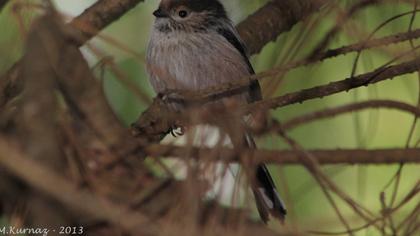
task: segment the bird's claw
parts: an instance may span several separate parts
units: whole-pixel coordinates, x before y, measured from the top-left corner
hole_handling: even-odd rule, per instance
[[[173,137],[176,137],[181,136],[185,134],[185,127],[181,126],[175,126],[175,124],[172,128],[171,126],[170,133]]]

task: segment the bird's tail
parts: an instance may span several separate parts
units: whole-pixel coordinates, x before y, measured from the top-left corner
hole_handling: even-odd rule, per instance
[[[266,224],[270,216],[274,217],[278,219],[282,222],[284,221],[287,212],[285,206],[278,193],[268,170],[264,164],[262,164],[257,167],[256,174],[256,183],[253,187],[253,191],[255,198],[256,204],[261,218]]]
[[[282,222],[284,221],[287,212],[285,206],[278,193],[272,178],[265,164],[261,164],[257,166],[255,179],[254,179],[252,188],[255,198],[257,208],[260,216],[266,224],[270,217],[274,217],[278,219]],[[255,142],[250,135],[246,135],[246,144],[251,148],[256,148]]]

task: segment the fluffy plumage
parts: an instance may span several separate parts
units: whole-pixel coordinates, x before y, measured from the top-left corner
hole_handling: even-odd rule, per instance
[[[255,73],[248,59],[245,47],[233,25],[227,16],[223,6],[218,0],[162,0],[158,9],[153,14],[157,17],[153,26],[147,52],[147,69],[151,83],[157,93],[163,93],[168,90],[176,89],[197,91],[231,81],[239,80]],[[266,166],[262,165],[257,167],[255,180],[253,186],[253,191],[255,195],[258,209],[262,219],[266,222],[270,214],[280,219],[284,218],[286,211],[279,197]],[[254,81],[238,95],[229,98],[241,103],[253,102],[261,99],[261,93],[258,81]],[[249,147],[256,148],[251,137],[247,136],[244,140]]]

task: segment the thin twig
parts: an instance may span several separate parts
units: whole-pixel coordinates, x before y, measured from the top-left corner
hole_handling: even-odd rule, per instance
[[[297,126],[311,122],[316,120],[323,119],[335,116],[342,114],[361,110],[371,108],[386,108],[398,110],[407,112],[414,115],[414,117],[420,117],[420,109],[414,106],[401,102],[390,100],[368,100],[370,101],[359,102],[328,109],[317,111],[297,117],[291,119],[282,123],[282,129],[287,130],[292,129]]]
[[[326,48],[331,40],[336,36],[339,31],[351,17],[358,13],[359,11],[364,9],[369,6],[377,3],[381,1],[382,0],[363,0],[359,1],[355,4],[347,11],[340,14],[333,28],[329,30],[321,41],[310,54],[309,58],[311,58],[320,53]]]
[[[371,226],[376,223],[381,221],[388,217],[397,211],[402,207],[408,203],[412,199],[420,192],[419,183],[418,181],[412,189],[398,205],[393,208],[387,209],[387,211],[381,216],[376,218],[362,226],[352,229],[351,228],[351,232],[357,232],[367,228]],[[309,233],[317,235],[344,235],[349,233],[348,231],[336,232],[325,232],[313,231],[309,231]],[[401,234],[404,235],[412,235],[410,234]]]

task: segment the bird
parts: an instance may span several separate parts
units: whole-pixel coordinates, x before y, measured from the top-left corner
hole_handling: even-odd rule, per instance
[[[198,91],[225,83],[249,77],[255,73],[251,63],[245,46],[220,0],[161,0],[159,6],[153,13],[155,20],[152,27],[146,53],[146,68],[151,85],[157,94],[163,94],[167,91],[177,90]],[[283,222],[287,213],[285,205],[280,197],[273,180],[265,164],[259,164],[254,172],[255,178],[251,187],[255,197],[256,205],[261,219],[265,224],[273,217]],[[250,80],[249,85],[240,94],[232,95],[232,99],[241,104],[251,103],[262,99],[261,89],[258,80]],[[245,134],[244,143],[248,148],[257,148],[250,134]]]

